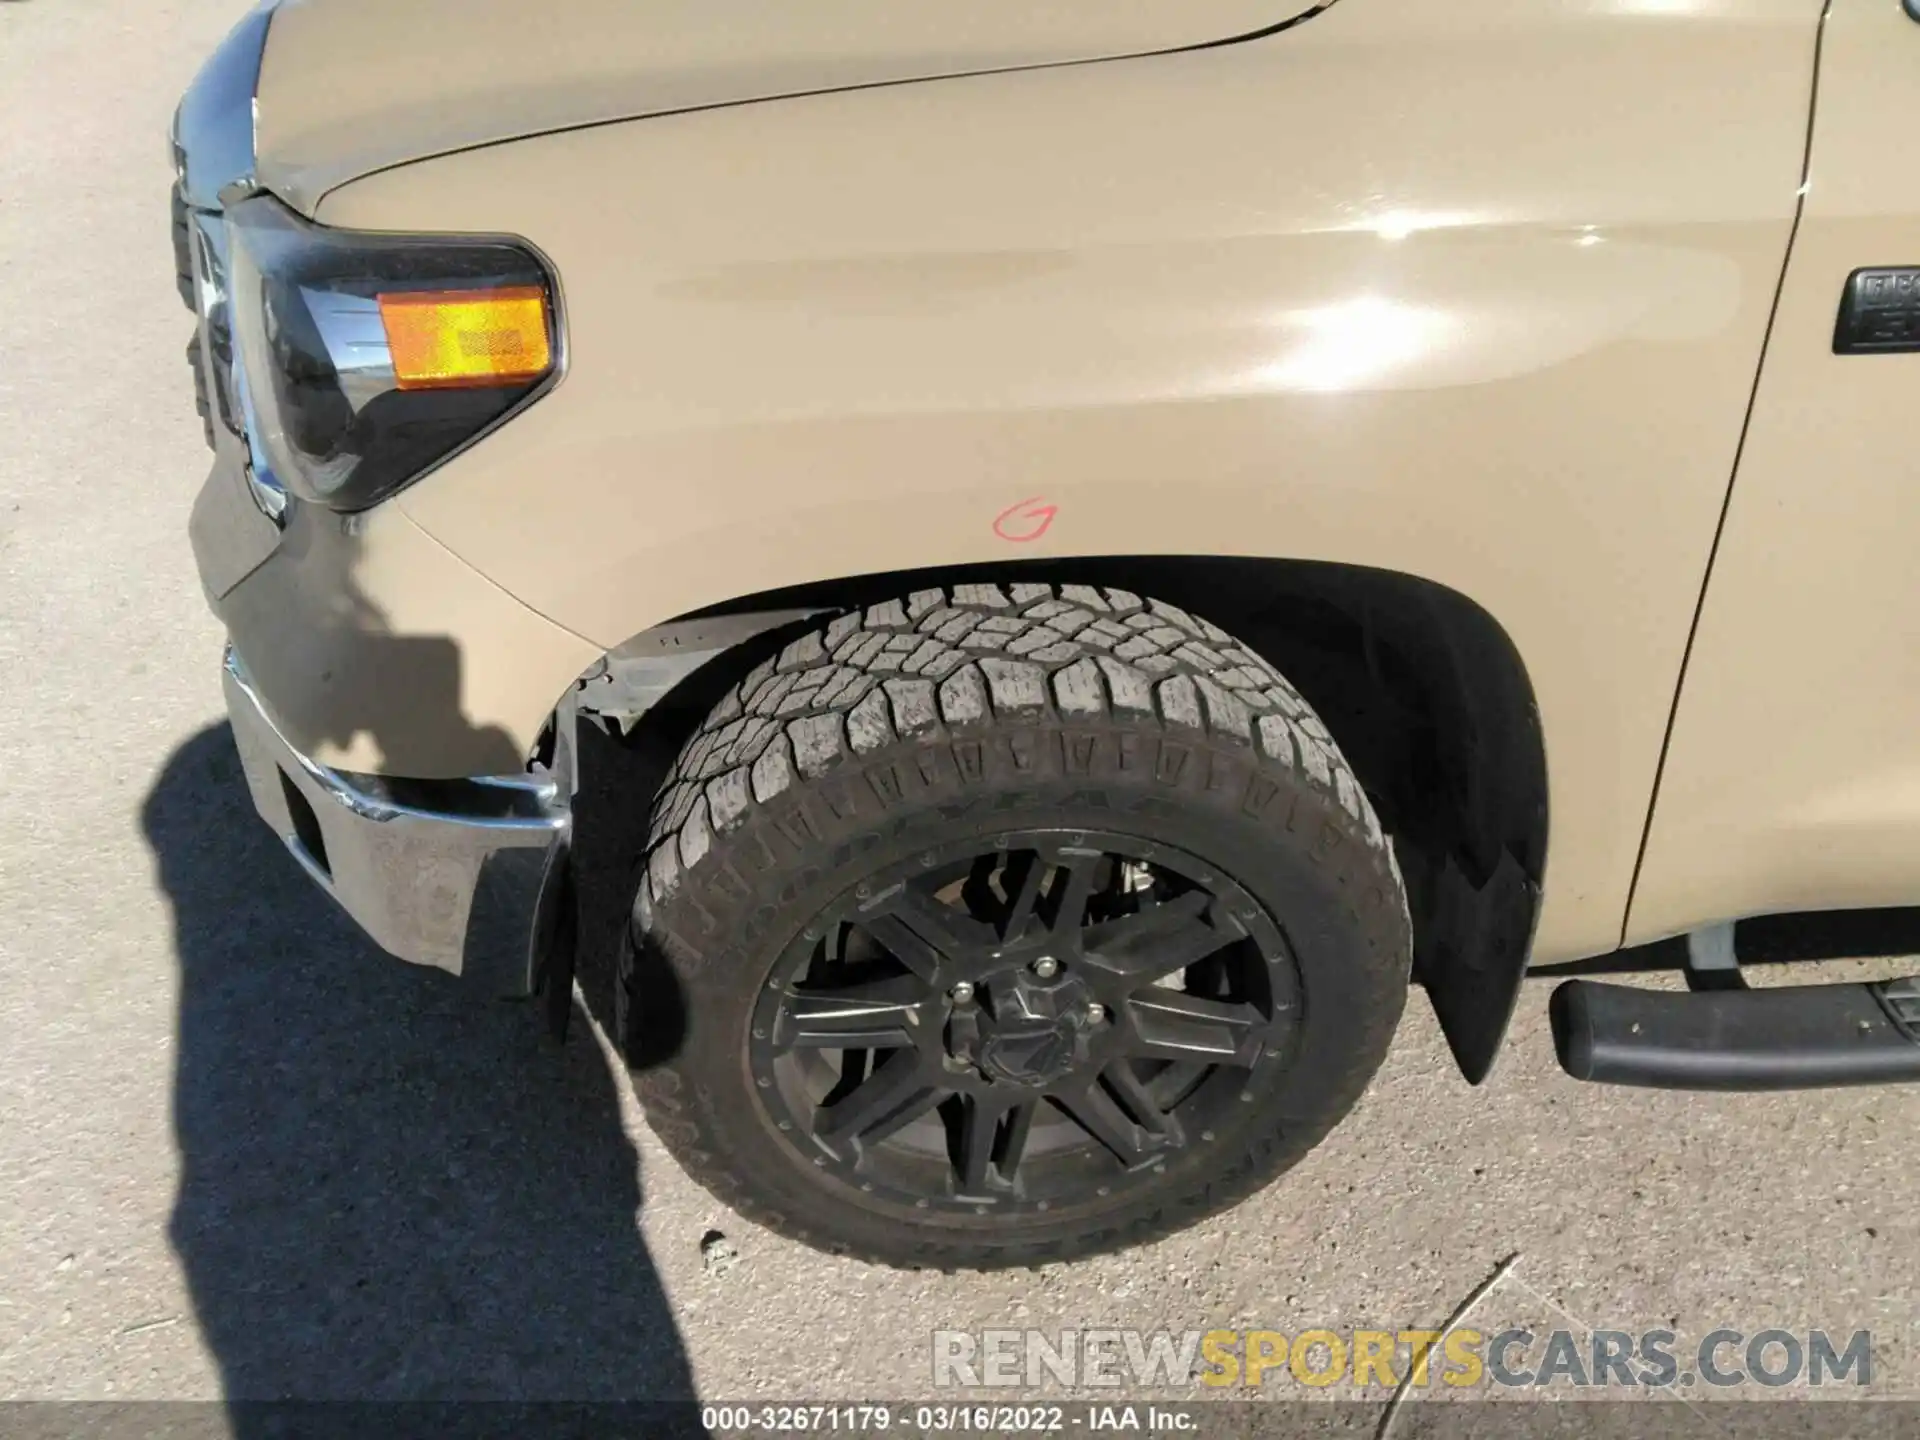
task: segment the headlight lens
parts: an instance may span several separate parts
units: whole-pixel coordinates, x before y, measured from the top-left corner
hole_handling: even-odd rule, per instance
[[[543,391],[556,373],[558,342],[551,278],[532,251],[506,240],[343,231],[312,225],[264,194],[228,207],[231,242],[230,302],[239,385],[255,469],[296,495],[347,512],[372,506],[469,444]]]

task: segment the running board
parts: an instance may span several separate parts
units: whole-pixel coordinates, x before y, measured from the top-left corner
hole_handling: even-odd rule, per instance
[[[1563,1069],[1576,1079],[1643,1087],[1730,1091],[1762,1091],[1920,1081],[1920,976],[1888,982],[1765,988],[1703,988],[1671,992],[1575,980],[1560,985],[1551,998],[1550,1014],[1556,1050]]]

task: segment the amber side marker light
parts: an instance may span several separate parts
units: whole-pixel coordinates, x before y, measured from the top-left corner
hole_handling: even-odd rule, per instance
[[[382,293],[376,296],[399,390],[485,387],[521,383],[546,375],[553,362],[546,294],[540,287],[526,286],[476,290]]]

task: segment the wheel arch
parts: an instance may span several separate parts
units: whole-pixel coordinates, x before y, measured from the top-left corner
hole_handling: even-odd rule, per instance
[[[698,641],[683,668],[668,665],[637,719],[622,725],[625,745],[670,758],[728,686],[819,616],[887,600],[917,589],[968,582],[1024,580],[1114,586],[1165,600],[1215,623],[1265,655],[1322,715],[1394,838],[1415,922],[1415,967],[1464,1075],[1476,1084],[1491,1071],[1524,975],[1544,877],[1547,841],[1547,773],[1543,730],[1523,660],[1503,626],[1479,604],[1446,586],[1405,573],[1330,562],[1205,556],[1111,556],[1010,562],[839,577],[739,596],[651,629],[608,654],[670,655],[686,636]],[[577,695],[583,714],[603,713],[590,682]]]

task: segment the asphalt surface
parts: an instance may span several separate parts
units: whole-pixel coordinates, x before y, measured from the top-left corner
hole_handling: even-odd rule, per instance
[[[1574,1084],[1556,1070],[1544,1021],[1547,983],[1530,984],[1502,1068],[1478,1091],[1457,1077],[1419,996],[1387,1067],[1355,1116],[1291,1177],[1236,1211],[1151,1248],[1069,1267],[988,1277],[898,1273],[819,1256],[741,1222],[689,1183],[640,1122],[625,1081],[585,1023],[563,1056],[542,1047],[530,1008],[470,1001],[454,982],[386,960],[328,908],[249,812],[221,722],[218,629],[202,605],[183,529],[206,462],[181,350],[190,329],[170,274],[163,133],[172,102],[240,7],[236,0],[11,0],[0,4],[0,865],[0,1397],[623,1397],[677,1393],[774,1399],[928,1396],[934,1329],[1395,1329],[1437,1325],[1511,1259],[1469,1318],[1476,1327],[1874,1331],[1873,1395],[1920,1393],[1914,1343],[1920,1236],[1911,1190],[1920,1093],[1886,1090],[1747,1099],[1610,1091]]]

